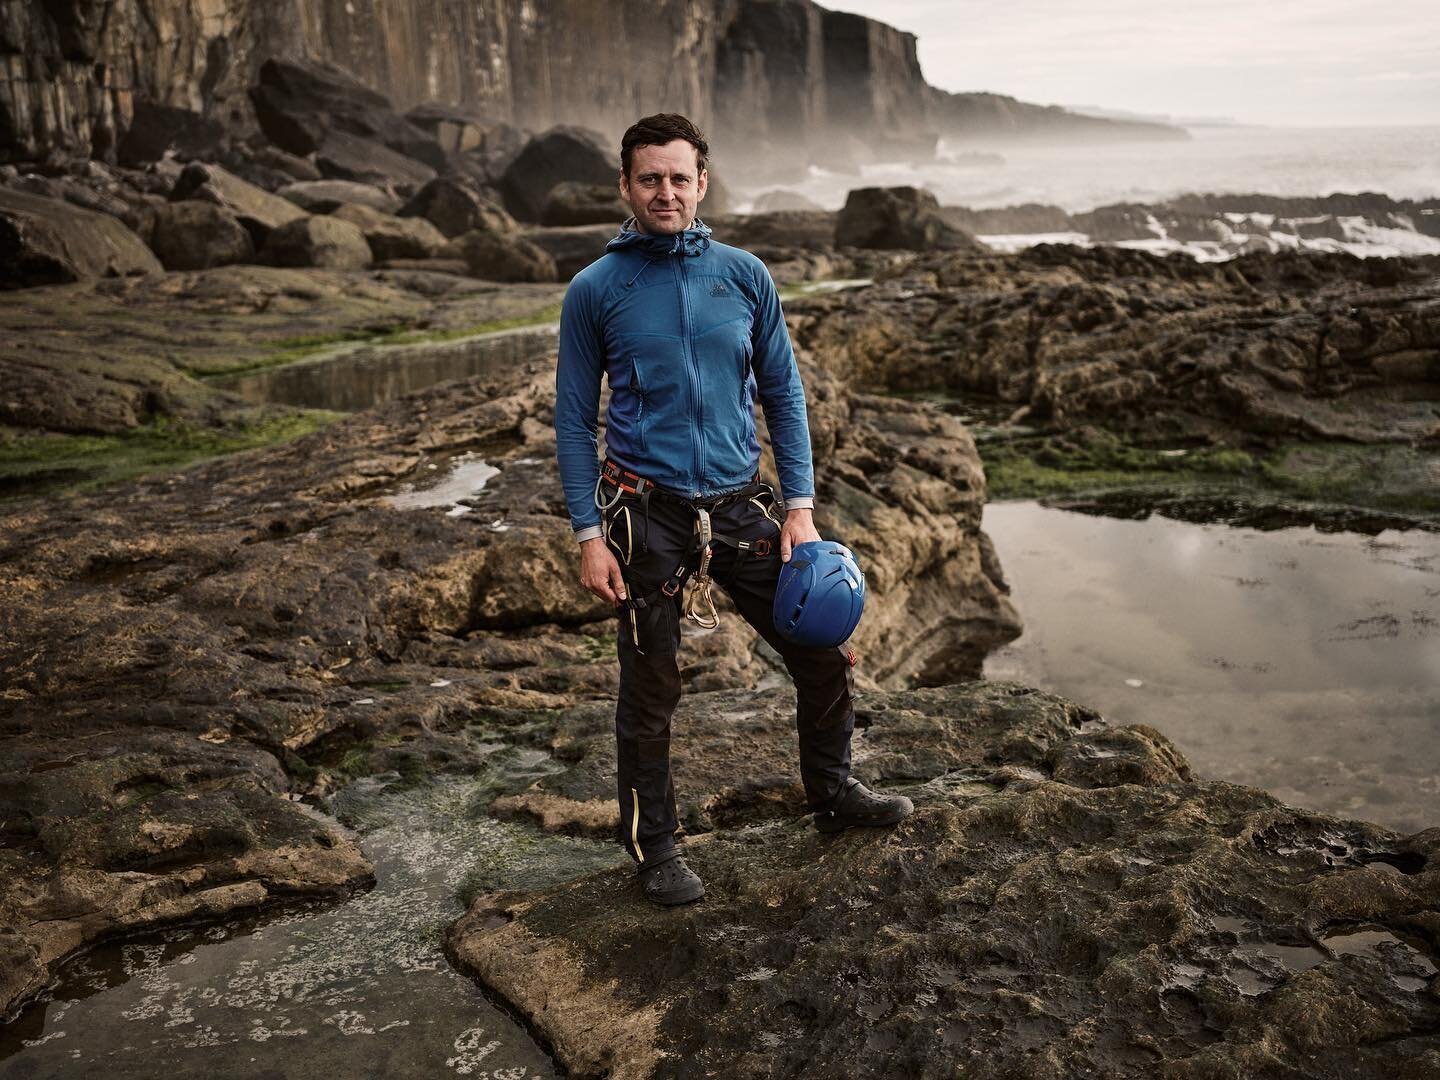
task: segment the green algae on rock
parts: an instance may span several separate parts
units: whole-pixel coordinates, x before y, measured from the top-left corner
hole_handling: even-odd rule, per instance
[[[27,290],[0,295],[0,369],[9,390],[0,408],[0,422],[33,429],[85,433],[117,433],[162,416],[213,424],[238,407],[236,401],[197,380],[199,376],[303,358],[322,345],[416,332],[435,335],[512,325],[512,320],[549,319],[563,289],[557,286],[507,286],[421,271],[352,272],[253,266],[228,266],[206,270]]]
[[[1123,1077],[1390,1076],[1421,1080],[1440,1066],[1440,1003],[1434,995],[1440,828],[1402,837],[1372,825],[1293,810],[1258,790],[1192,778],[1182,756],[1160,734],[1142,726],[1113,728],[1058,699],[1015,686],[974,685],[869,696],[866,736],[922,748],[936,779],[913,790],[918,812],[893,830],[822,836],[794,813],[692,839],[689,859],[707,881],[707,897],[697,905],[659,913],[639,896],[627,871],[604,871],[554,888],[479,896],[447,937],[450,957],[528,1019],[573,1074],[632,1078],[712,1076]],[[1376,944],[1351,949],[1340,944],[1367,927]],[[967,730],[957,744],[942,735]]]

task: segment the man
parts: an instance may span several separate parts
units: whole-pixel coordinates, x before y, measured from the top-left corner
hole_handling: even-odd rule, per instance
[[[623,136],[619,190],[633,214],[602,257],[573,278],[562,310],[555,420],[560,471],[581,557],[581,584],[618,607],[620,681],[616,715],[618,793],[622,834],[648,899],[667,905],[697,900],[705,890],[674,839],[678,824],[669,767],[670,720],[682,691],[677,659],[682,612],[708,626],[714,610],[703,610],[711,577],[725,588],[741,615],[780,653],[797,687],[801,775],[817,826],[825,831],[896,822],[914,810],[908,798],[873,793],[849,776],[853,714],[849,650],[801,648],[780,637],[772,622],[772,604],[780,568],[796,544],[819,539],[812,520],[814,485],[804,393],[775,288],[762,262],[747,252],[715,242],[695,213],[707,190],[707,143],[689,119],[659,113],[636,122]],[[757,393],[765,413],[784,497],[782,522],[770,486],[758,482],[754,403]],[[597,414],[602,375],[608,379],[607,461],[597,460]],[[695,574],[689,599],[682,601],[683,585]]]

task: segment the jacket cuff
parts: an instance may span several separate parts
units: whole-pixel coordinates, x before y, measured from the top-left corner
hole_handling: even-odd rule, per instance
[[[577,543],[582,543],[591,539],[603,537],[603,528],[599,525],[594,525],[581,528],[575,530],[575,538]]]
[[[794,509],[809,508],[813,509],[814,505],[814,496],[797,496],[792,498],[786,498],[784,504],[784,508],[787,512]]]

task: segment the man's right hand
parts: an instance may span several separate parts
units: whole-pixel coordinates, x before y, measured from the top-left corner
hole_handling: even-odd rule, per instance
[[[580,543],[582,564],[581,571],[581,583],[586,589],[617,607],[626,599],[626,592],[620,565],[602,537],[596,537]]]

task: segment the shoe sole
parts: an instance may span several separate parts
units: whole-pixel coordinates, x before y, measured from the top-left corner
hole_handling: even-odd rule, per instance
[[[846,819],[817,815],[814,819],[815,826],[818,831],[829,834],[838,833],[850,828],[865,827],[871,828],[893,826],[913,814],[913,807],[879,819],[868,820]]]

